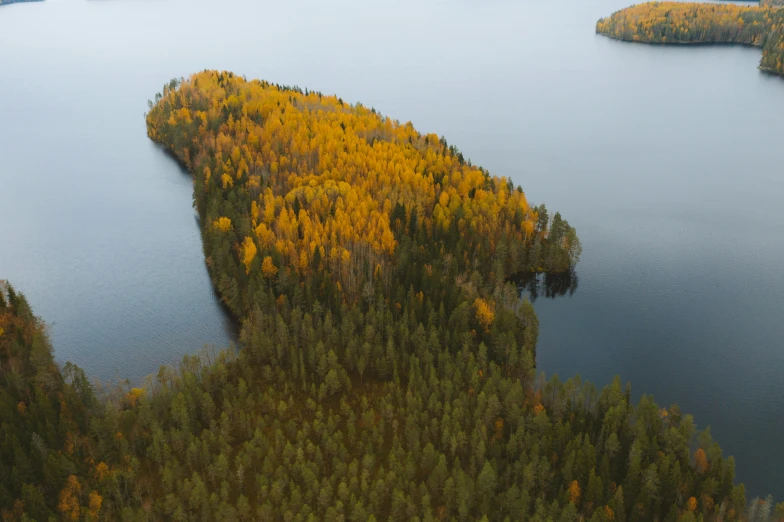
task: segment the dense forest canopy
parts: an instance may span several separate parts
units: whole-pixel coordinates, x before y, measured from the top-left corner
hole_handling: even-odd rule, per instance
[[[660,520],[743,520],[748,514],[743,486],[734,484],[734,461],[676,405],[662,409],[647,395],[632,405],[630,388],[617,379],[602,391],[579,380],[537,379],[534,362],[538,323],[530,302],[521,298],[509,277],[519,273],[571,274],[581,250],[575,231],[560,215],[528,203],[521,189],[476,167],[446,141],[334,97],[208,71],[167,85],[150,107],[147,131],[191,171],[209,272],[224,301],[242,323],[241,349],[185,357],[178,369],[164,367],[142,387],[120,386],[99,399],[78,368],[54,366],[45,332],[21,296],[5,286],[0,301],[0,413],[2,448],[0,511],[5,520],[60,518],[74,520],[514,520],[613,521]],[[755,520],[768,520],[773,505],[752,503]]]
[[[396,272],[407,269],[412,255],[427,261],[431,276],[475,272],[497,284],[516,271],[564,272],[574,267],[581,250],[575,231],[557,213],[551,220],[544,206],[530,207],[522,189],[473,165],[442,137],[419,134],[410,123],[401,124],[360,105],[350,106],[340,98],[243,79],[229,74],[204,72],[179,85],[170,84],[147,116],[150,137],[165,144],[196,176],[195,195],[205,237],[205,250],[219,287],[232,310],[242,317],[248,310],[245,287],[252,293],[265,286],[266,272],[279,270],[287,283],[290,278],[307,279],[312,273],[326,270],[334,281],[338,298],[352,304],[369,285],[378,283],[387,291]]]
[[[54,361],[44,325],[36,319],[26,299],[9,285],[0,280],[0,479],[0,516],[5,520],[22,520],[22,514],[33,520],[47,520],[57,512],[58,502],[65,512],[71,509],[73,501],[72,491],[78,488],[85,515],[98,514],[103,499],[95,489],[70,478],[90,476],[97,469],[91,459],[92,445],[86,436],[89,432],[89,418],[96,405],[91,386],[81,370],[69,363],[61,370]]]
[[[68,363],[62,373],[54,363],[43,325],[33,317],[25,298],[6,285],[0,295],[0,421],[2,429],[0,511],[3,520],[472,520],[599,520],[740,520],[745,504],[743,486],[733,486],[734,460],[724,458],[708,432],[697,433],[692,418],[673,406],[663,409],[645,396],[635,407],[618,379],[601,392],[579,380],[543,382],[512,375],[490,360],[485,349],[452,354],[435,339],[418,341],[407,379],[355,383],[350,394],[327,378],[325,394],[303,384],[288,371],[260,363],[260,354],[247,349],[184,358],[177,372],[165,367],[142,388],[117,389],[99,401],[79,369]],[[291,313],[292,331],[303,332],[282,349],[297,350],[298,343],[316,340],[322,354],[325,341],[340,344],[340,332],[351,324],[334,324],[328,315],[314,327],[305,315]],[[321,363],[326,376],[340,365],[331,349]],[[767,503],[754,520],[768,520]]]
[[[782,59],[784,55],[784,37],[782,32],[784,21],[784,11],[768,3],[761,6],[751,6],[717,3],[651,2],[625,8],[597,22],[596,31],[607,36],[623,40],[648,43],[691,44],[734,43],[762,47],[761,69],[778,74],[784,74]]]

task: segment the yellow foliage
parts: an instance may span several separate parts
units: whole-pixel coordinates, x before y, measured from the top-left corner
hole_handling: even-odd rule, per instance
[[[688,499],[687,506],[689,511],[695,511],[697,508],[697,499],[693,496]]]
[[[226,217],[221,217],[214,222],[213,226],[217,229],[223,232],[227,232],[231,227],[232,222],[230,218]]]
[[[306,273],[309,266],[308,256],[306,251],[302,250],[300,253],[299,260],[299,268],[302,273]]]
[[[177,124],[196,148],[194,166],[203,170],[207,185],[213,175],[221,175],[221,185],[249,203],[248,218],[260,249],[277,249],[280,268],[290,267],[303,274],[311,269],[300,253],[307,252],[308,259],[317,248],[323,265],[349,294],[358,292],[367,266],[378,268],[380,278],[388,277],[397,240],[389,219],[395,207],[405,206],[405,215],[396,231],[406,233],[410,228],[431,240],[440,240],[443,232],[456,224],[467,251],[486,248],[488,236],[491,252],[503,241],[534,242],[535,216],[522,191],[512,190],[505,179],[491,177],[487,172],[468,163],[434,134],[422,135],[409,123],[399,123],[358,105],[350,107],[336,97],[302,92],[214,71],[201,72],[182,82],[178,89],[164,92],[164,100],[147,113],[150,136],[160,137]],[[180,126],[193,117],[200,126]],[[226,120],[224,107],[237,109]],[[229,223],[217,227],[226,233]],[[247,183],[234,183],[245,175]],[[186,151],[174,151],[183,157]]]
[[[278,268],[274,264],[272,260],[271,256],[267,256],[263,259],[262,266],[262,272],[265,278],[271,278],[275,276],[278,272]]]
[[[491,326],[494,321],[494,311],[493,306],[482,298],[476,298],[474,305],[477,320],[485,331],[489,331]]]
[[[252,238],[250,237],[245,237],[242,247],[243,257],[243,263],[246,268],[246,274],[250,272],[250,267],[255,257],[257,252],[257,248]]]
[[[598,21],[596,27],[597,32],[619,39],[648,42],[666,42],[670,41],[687,43],[700,42],[712,43],[729,42],[758,45],[762,35],[770,31],[774,20],[775,9],[763,8],[755,6],[707,3],[675,2],[667,1],[642,3],[626,8]]]
[[[139,398],[145,395],[145,390],[141,388],[137,388],[134,387],[128,392],[127,397],[132,407],[137,404]]]
[[[274,244],[275,240],[275,235],[263,222],[256,227],[254,231],[262,247],[266,248]]]

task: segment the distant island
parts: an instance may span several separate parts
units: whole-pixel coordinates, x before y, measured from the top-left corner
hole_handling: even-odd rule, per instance
[[[763,0],[758,7],[728,4],[665,2],[652,2],[628,7],[598,21],[596,27],[597,33],[620,40],[656,44],[719,44],[730,43],[762,47],[762,56],[759,69],[784,76],[784,35],[781,30],[784,19],[784,11],[774,6],[781,4],[781,0]]]
[[[5,5],[14,4],[12,3],[32,2],[41,2],[45,0],[0,0],[0,6]]]

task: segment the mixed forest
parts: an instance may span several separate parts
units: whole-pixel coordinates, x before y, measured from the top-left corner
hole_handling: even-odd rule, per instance
[[[34,317],[24,297],[5,284],[0,293],[0,512],[4,520],[279,520],[294,521],[441,520],[674,521],[767,520],[784,512],[769,501],[747,503],[744,487],[734,483],[734,461],[676,405],[661,407],[645,395],[635,405],[619,378],[601,391],[578,378],[545,380],[534,373],[538,322],[532,306],[511,282],[523,274],[571,275],[582,251],[575,230],[558,214],[530,204],[521,188],[474,165],[446,140],[382,116],[376,110],[317,92],[244,79],[228,72],[204,71],[185,80],[172,80],[150,104],[147,132],[192,173],[207,266],[222,299],[241,325],[241,349],[188,355],[177,368],[164,367],[137,389],[126,385],[97,390],[74,365],[55,366],[44,325]]]
[[[597,21],[596,32],[620,40],[648,43],[675,44],[719,44],[730,43],[762,47],[761,70],[777,74],[784,74],[784,12],[772,2],[763,3],[759,6],[750,6],[721,3],[650,2],[625,8]]]

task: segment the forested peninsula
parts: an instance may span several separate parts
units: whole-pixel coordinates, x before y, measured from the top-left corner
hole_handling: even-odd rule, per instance
[[[648,43],[675,44],[716,44],[731,43],[761,47],[763,51],[759,69],[784,76],[784,10],[773,6],[772,1],[757,6],[750,6],[716,3],[650,2],[629,7],[616,12],[610,16],[599,20],[596,26],[597,33],[621,40]]]
[[[446,140],[323,93],[244,79],[227,72],[204,71],[183,81],[171,81],[149,106],[147,131],[191,172],[208,270],[223,300],[241,323],[241,349],[187,356],[177,369],[164,367],[141,387],[96,390],[76,366],[56,367],[43,323],[34,317],[26,300],[6,283],[0,289],[0,509],[5,520],[228,520],[429,521],[433,520],[694,521],[749,519],[743,485],[734,484],[734,461],[676,405],[662,408],[646,395],[635,405],[619,378],[601,391],[579,379],[545,381],[534,373],[538,322],[532,307],[506,279],[519,272],[569,273],[582,252],[576,232],[560,215],[529,204],[521,188],[474,165]],[[756,517],[773,512],[769,502]]]

